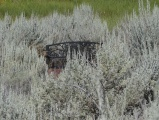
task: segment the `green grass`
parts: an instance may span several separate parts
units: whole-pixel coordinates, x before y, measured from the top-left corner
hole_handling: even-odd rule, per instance
[[[85,3],[91,5],[94,10],[94,12],[99,14],[99,15],[102,19],[107,21],[109,27],[111,28],[116,25],[116,23],[122,19],[125,15],[125,14],[129,14],[132,13],[133,9],[137,11],[138,9],[138,0],[0,0],[0,18],[3,18],[6,13],[7,13],[13,17],[18,16],[23,12],[25,13],[26,17],[30,17],[32,13],[33,13],[39,16],[40,17],[42,17],[52,13],[53,11],[57,11],[64,14],[71,13],[75,5],[76,6],[82,4],[80,3]],[[151,6],[155,5],[154,4],[155,2],[158,6],[159,4],[159,0],[150,0],[151,2]],[[146,0],[144,0],[144,3],[146,3]]]
[[[41,17],[45,16],[53,12],[53,11],[57,11],[62,13],[67,12],[70,10],[72,11],[74,7],[74,4],[73,3],[68,1],[64,2],[54,1],[40,0],[42,1],[36,0],[21,1],[23,0],[15,2],[9,1],[3,2],[0,6],[0,17],[3,18],[6,13],[7,13],[13,17],[18,16],[23,12],[25,13],[26,17],[30,17],[32,13],[36,14]]]

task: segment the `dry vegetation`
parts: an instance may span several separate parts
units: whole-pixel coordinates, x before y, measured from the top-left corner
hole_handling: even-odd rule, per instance
[[[13,21],[7,14],[4,19],[0,21],[0,104],[0,119],[3,120],[80,120],[91,120],[95,119],[102,120],[156,120],[159,118],[158,113],[159,109],[158,100],[159,52],[158,43],[159,37],[159,9],[156,5],[151,13],[149,3],[147,4],[147,8],[144,8],[142,2],[140,2],[139,10],[140,12],[138,16],[134,13],[130,16],[124,19],[122,23],[120,24],[110,32],[107,27],[106,22],[102,22],[98,15],[94,16],[91,7],[84,5],[75,8],[72,15],[66,16],[57,13],[53,13],[52,15],[39,19],[34,15],[30,19],[26,19],[24,15],[22,15]],[[68,60],[66,67],[59,76],[58,78],[54,79],[54,75],[47,75],[47,67],[43,56],[39,57],[37,48],[41,49],[47,44],[74,40],[81,41],[85,40],[103,42],[102,46],[97,53],[97,63],[96,67],[86,64],[85,59],[77,59],[75,55],[73,60]],[[153,99],[151,96],[152,90],[154,93]]]

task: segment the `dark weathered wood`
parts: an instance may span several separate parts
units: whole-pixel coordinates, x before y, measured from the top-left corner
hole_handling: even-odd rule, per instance
[[[101,44],[96,42],[82,41],[77,41],[75,42],[67,42],[59,43],[48,45],[46,45],[46,51],[43,53],[45,53],[46,61],[47,65],[48,63],[49,68],[64,68],[66,64],[68,55],[68,53],[71,60],[73,58],[73,54],[78,54],[78,57],[82,57],[84,54],[87,60],[88,58],[88,61],[92,61],[90,60],[95,59],[97,48],[97,47]]]

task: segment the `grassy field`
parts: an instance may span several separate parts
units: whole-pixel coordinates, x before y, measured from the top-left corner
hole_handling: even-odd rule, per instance
[[[133,10],[138,11],[138,0],[94,0],[0,0],[0,18],[3,18],[6,13],[7,13],[13,17],[18,16],[23,12],[25,13],[26,17],[30,17],[32,13],[33,13],[39,16],[40,17],[42,17],[52,13],[53,11],[57,11],[61,13],[66,14],[71,13],[75,5],[76,6],[77,6],[83,3],[91,5],[94,10],[94,12],[99,14],[99,15],[102,19],[107,21],[109,28],[111,28],[116,25],[116,23],[120,21],[125,15],[125,14],[129,14],[132,13]],[[153,6],[155,2],[157,6],[158,4],[159,6],[159,1],[157,0],[151,0],[151,6]],[[144,0],[145,5],[146,4],[146,0]]]

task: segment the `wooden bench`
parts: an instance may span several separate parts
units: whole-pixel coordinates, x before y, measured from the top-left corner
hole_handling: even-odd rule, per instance
[[[54,72],[57,69],[61,69],[65,68],[65,67],[67,60],[68,54],[69,56],[69,58],[72,59],[74,54],[78,55],[79,58],[81,58],[84,54],[86,58],[89,62],[90,61],[96,59],[96,53],[98,46],[99,48],[100,43],[96,42],[82,41],[77,41],[73,42],[65,42],[59,43],[48,45],[47,44],[44,53],[45,58],[46,56],[46,64],[48,65],[49,71],[51,68]]]

